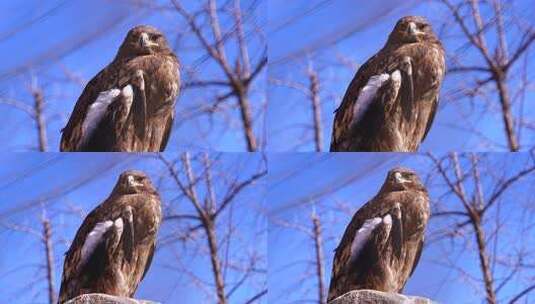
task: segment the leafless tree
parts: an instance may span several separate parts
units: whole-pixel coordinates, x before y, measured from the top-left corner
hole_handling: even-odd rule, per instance
[[[326,290],[327,286],[325,282],[326,278],[325,271],[324,237],[323,232],[322,223],[320,215],[316,212],[314,207],[310,215],[308,222],[289,221],[274,215],[270,218],[271,224],[282,229],[289,229],[295,232],[303,234],[309,244],[313,249],[313,254],[306,259],[305,263],[310,266],[310,274],[308,271],[298,278],[300,284],[307,280],[311,279],[316,280],[316,286],[317,298],[312,301],[321,304],[325,304],[327,297]],[[304,301],[308,296],[303,296]],[[296,261],[290,261],[293,263]]]
[[[308,108],[311,114],[311,124],[307,123],[304,124],[305,134],[312,130],[313,135],[314,149],[317,152],[323,152],[323,147],[324,135],[323,124],[321,94],[321,85],[318,72],[314,67],[311,60],[309,60],[304,76],[307,82],[303,84],[297,81],[291,80],[285,80],[273,78],[269,79],[270,83],[275,86],[281,86],[295,90],[299,92],[304,96],[307,103],[306,108]],[[310,140],[308,135],[306,134],[302,137],[302,141],[307,142]]]
[[[494,0],[488,1],[466,0],[437,0],[446,6],[452,18],[446,22],[446,27],[463,35],[462,44],[455,50],[449,50],[448,56],[452,64],[447,72],[451,75],[460,74],[457,83],[447,95],[448,99],[456,100],[460,99],[472,101],[487,110],[487,116],[498,112],[501,119],[508,151],[518,151],[521,147],[521,138],[522,130],[528,130],[532,123],[526,115],[524,108],[526,93],[530,84],[527,74],[531,54],[530,47],[535,40],[535,28],[532,23],[520,14],[516,5],[521,1],[510,1]],[[489,136],[472,128],[473,132],[489,142]],[[472,83],[466,85],[466,79],[473,79]]]
[[[29,226],[11,223],[6,221],[0,222],[0,226],[15,232],[25,233],[35,237],[42,243],[43,249],[43,258],[44,262],[41,264],[45,270],[46,275],[47,295],[49,304],[56,304],[57,302],[55,282],[55,275],[54,273],[55,269],[54,254],[52,232],[52,227],[50,219],[47,216],[43,205],[40,222],[42,227],[40,231]]]
[[[239,237],[232,221],[228,222],[227,229],[221,230],[225,216],[231,216],[238,197],[243,190],[259,182],[267,173],[266,168],[262,165],[257,172],[242,180],[235,177],[231,179],[223,196],[216,195],[214,168],[217,159],[213,159],[204,153],[191,157],[189,153],[183,153],[179,159],[171,160],[162,155],[157,156],[164,165],[178,190],[194,208],[195,214],[168,214],[164,219],[165,221],[186,220],[191,223],[179,234],[173,234],[161,242],[165,245],[180,240],[192,240],[197,231],[202,231],[203,237],[206,241],[207,255],[210,261],[217,303],[222,304],[229,303],[231,297],[247,280],[261,272],[266,271],[260,269],[260,254],[256,252],[252,253],[245,262],[237,263],[229,258],[229,247],[232,240]],[[232,268],[243,274],[238,281],[233,283],[225,279],[228,268]],[[267,289],[260,289],[247,303],[263,296],[267,293]],[[191,273],[192,280],[202,285],[202,280]],[[192,159],[199,164],[197,171],[192,164]],[[210,287],[207,292],[210,296]],[[199,188],[204,188],[202,192]]]
[[[510,296],[506,299],[500,299],[499,292],[517,276],[521,275],[522,271],[529,272],[528,265],[534,250],[523,244],[517,253],[513,246],[500,246],[499,241],[505,239],[500,237],[507,233],[504,226],[514,224],[505,222],[500,213],[501,205],[511,208],[520,209],[526,205],[516,199],[508,198],[508,193],[515,184],[526,179],[534,180],[535,172],[535,159],[528,159],[524,167],[515,171],[506,173],[500,171],[504,168],[490,168],[491,164],[484,155],[452,153],[440,158],[428,153],[433,165],[431,174],[437,174],[438,178],[447,190],[434,204],[433,218],[451,218],[451,222],[446,225],[434,230],[431,234],[431,242],[442,240],[463,241],[471,244],[470,237],[475,244],[475,250],[482,279],[485,300],[489,303],[515,303],[535,288],[535,284],[529,283],[518,294]],[[458,265],[452,261],[448,260],[445,265],[457,271],[477,288],[480,280],[470,275]],[[527,225],[520,230],[527,236],[534,234],[532,225]],[[496,267],[501,267],[500,273]],[[501,275],[506,271],[508,275]]]
[[[319,304],[324,304],[326,301],[326,297],[325,290],[326,292],[325,279],[325,272],[323,247],[322,230],[320,218],[317,214],[312,214],[313,231],[313,235],[315,252],[316,272],[317,277],[318,281],[318,294]]]
[[[251,20],[256,12],[258,1],[253,1],[249,8],[243,11],[240,0],[228,1],[221,5],[215,0],[207,0],[202,3],[199,11],[190,12],[178,1],[172,0],[173,6],[184,20],[206,54],[202,61],[211,58],[222,72],[221,79],[197,79],[194,69],[189,75],[184,85],[184,89],[195,88],[225,88],[225,92],[215,97],[210,106],[205,112],[216,112],[222,103],[230,99],[235,99],[241,122],[241,128],[248,151],[255,151],[259,149],[258,137],[255,133],[255,119],[258,115],[254,109],[262,101],[258,100],[251,100],[251,92],[254,82],[263,71],[267,63],[267,52],[265,46],[262,54],[257,60],[251,59],[249,42],[252,34],[257,33],[262,36],[261,30],[253,24],[249,24],[247,31],[246,26],[246,20]],[[231,16],[233,20],[228,28],[223,28],[222,14]],[[232,52],[228,51],[230,43],[237,51]],[[200,21],[207,19],[207,23]]]
[[[47,121],[45,113],[46,105],[43,90],[38,86],[36,78],[32,76],[31,84],[28,89],[33,99],[32,103],[9,98],[4,98],[0,97],[0,104],[12,107],[21,111],[28,115],[35,125],[38,151],[45,152],[48,150],[47,127]]]

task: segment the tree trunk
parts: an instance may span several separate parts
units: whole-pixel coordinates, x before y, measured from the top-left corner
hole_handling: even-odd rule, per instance
[[[46,266],[48,286],[49,304],[56,304],[57,300],[56,299],[55,288],[54,279],[55,281],[54,272],[54,264],[52,242],[52,235],[51,228],[49,220],[45,219],[43,222],[43,242],[45,247],[46,259]]]
[[[318,295],[319,299],[318,304],[325,304],[326,296],[325,297],[324,270],[324,256],[322,246],[323,240],[322,242],[322,237],[321,224],[319,219],[317,216],[313,216],[312,220],[314,225],[313,231],[315,247],[316,261],[316,272],[318,280],[318,285],[319,293]]]
[[[479,259],[485,285],[486,298],[489,304],[496,304],[496,295],[495,295],[493,279],[491,272],[489,260],[486,250],[486,244],[485,237],[481,221],[478,215],[472,215],[471,218],[472,224],[474,228],[478,249]]]
[[[314,131],[314,135],[316,152],[321,152],[322,150],[323,135],[322,132],[321,111],[321,107],[319,93],[319,80],[317,74],[312,70],[308,73],[310,73],[310,89],[312,105],[313,113]]]
[[[494,73],[496,80],[496,85],[499,93],[500,103],[502,110],[502,117],[504,124],[508,145],[510,151],[515,152],[519,150],[519,146],[514,129],[514,124],[511,109],[510,99],[508,91],[507,85],[505,84],[506,78],[503,72],[497,72]]]
[[[35,119],[37,125],[38,139],[38,147],[40,152],[46,152],[48,148],[47,147],[47,143],[46,124],[43,111],[44,109],[44,100],[43,93],[38,89],[33,91]]]
[[[253,152],[257,150],[257,145],[255,136],[253,130],[251,109],[247,94],[247,90],[242,88],[237,88],[237,95],[239,104],[242,123],[248,151]]]
[[[224,282],[221,269],[221,266],[218,255],[217,240],[214,224],[210,219],[206,219],[202,221],[207,235],[207,239],[209,247],[210,254],[210,258],[214,275],[217,294],[218,304],[227,304],[227,299],[226,299]]]

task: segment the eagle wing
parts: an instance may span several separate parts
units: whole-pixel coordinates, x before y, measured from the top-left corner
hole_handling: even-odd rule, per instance
[[[339,245],[335,251],[331,281],[329,291],[329,301],[342,293],[347,287],[349,276],[353,277],[360,272],[364,270],[359,268],[371,266],[369,259],[377,258],[377,251],[385,248],[386,242],[391,241],[396,255],[400,255],[403,237],[403,233],[399,203],[395,202],[386,201],[382,198],[374,198],[373,200],[365,204],[353,217],[346,229]],[[359,260],[364,257],[368,259],[367,263],[359,263]],[[397,253],[395,247],[400,248]]]
[[[130,206],[125,206],[125,208],[110,208],[110,206],[102,204],[89,213],[78,230],[74,239],[69,249],[66,253],[60,293],[60,300],[65,300],[70,298],[69,294],[76,293],[78,289],[102,275],[105,268],[112,260],[110,260],[115,251],[121,243],[125,258],[131,260],[134,248],[134,235],[132,210]]]
[[[163,152],[165,149],[168,143],[170,136],[174,120],[174,112],[172,112],[169,116],[166,122],[165,127],[164,134],[160,147],[160,152]]]
[[[149,251],[149,253],[146,262],[144,270],[142,275],[141,279],[142,281],[148,271],[149,267],[150,268],[154,254],[155,248],[155,244],[153,243],[150,248]]]
[[[421,238],[423,239],[419,242],[416,254],[409,277],[410,275],[411,277],[418,264],[421,257],[422,252],[423,250],[424,238]]]
[[[380,54],[376,54],[362,65],[358,70],[348,87],[340,105],[335,111],[335,117],[331,141],[331,151],[336,151],[339,144],[342,139],[342,137],[347,131],[347,126],[352,119],[353,113],[348,109],[351,109],[358,98],[358,94],[365,83],[373,74],[372,69]]]
[[[60,151],[75,151],[79,150],[80,145],[83,135],[83,123],[87,116],[88,111],[91,105],[96,102],[99,95],[103,92],[108,91],[114,87],[118,76],[118,72],[116,67],[113,63],[98,73],[94,78],[89,81],[76,103],[74,109],[66,126],[62,130],[62,136],[60,146]]]
[[[383,122],[385,112],[389,112],[394,107],[394,103],[398,100],[400,94],[402,102],[406,103],[414,97],[414,87],[412,75],[411,66],[407,64],[407,59],[399,56],[391,56],[386,51],[382,50],[367,61],[357,72],[345,93],[344,97],[340,106],[336,111],[331,142],[331,151],[341,151],[349,149],[348,141],[352,140],[353,130],[364,123],[371,128],[380,127]],[[370,112],[380,115],[375,121],[364,121]],[[377,126],[370,125],[375,123]]]
[[[429,116],[424,134],[422,138],[422,142],[426,137],[429,132],[432,125],[434,121],[434,119],[436,115],[438,104],[438,97],[439,96],[435,97],[432,103],[432,104]]]
[[[62,135],[60,147],[60,151],[110,151],[117,150],[116,143],[119,139],[126,134],[129,121],[133,122],[135,132],[138,137],[143,138],[145,134],[145,130],[147,115],[147,101],[145,93],[143,76],[141,70],[131,73],[130,69],[121,69],[121,63],[112,63],[89,82],[77,102],[68,123],[62,131]]]

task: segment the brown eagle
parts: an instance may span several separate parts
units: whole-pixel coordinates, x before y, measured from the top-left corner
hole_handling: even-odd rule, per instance
[[[150,26],[136,26],[129,31],[114,60],[88,83],[76,104],[67,125],[62,131],[60,151],[126,151],[149,152],[163,151],[167,144],[173,123],[175,100],[178,94],[180,85],[179,63],[175,55],[161,32]]]
[[[144,173],[137,171],[127,171],[121,174],[118,181],[109,197],[100,205],[90,212],[78,230],[65,258],[59,301],[61,303],[83,294],[92,293],[100,293],[131,298],[150,266],[154,252],[156,236],[161,220],[160,198],[150,180]]]
[[[437,109],[439,92],[445,71],[445,60],[443,47],[425,18],[416,16],[407,16],[399,20],[382,49],[361,66],[348,87],[340,107],[336,110],[330,150],[335,151],[416,151],[430,129]]]
[[[418,263],[422,250],[425,229],[430,214],[428,193],[418,177],[413,171],[403,168],[395,168],[389,172],[383,185],[375,197],[356,212],[346,229],[340,243],[335,252],[328,299],[330,301],[352,290],[365,289],[400,293]]]

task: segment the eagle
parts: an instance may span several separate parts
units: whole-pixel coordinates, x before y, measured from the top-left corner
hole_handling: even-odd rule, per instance
[[[445,71],[445,59],[444,50],[441,43],[434,33],[432,28],[425,18],[417,16],[409,16],[399,19],[383,48],[360,67],[347,89],[341,104],[335,113],[330,151],[334,152],[355,151],[388,151],[407,152],[416,151],[430,130],[437,110],[439,92]]]
[[[424,233],[430,215],[429,198],[426,190],[416,173],[409,169],[399,167],[389,171],[385,181],[377,195],[356,212],[346,229],[339,245],[335,250],[328,302],[352,290],[368,289],[386,292],[401,293],[408,279],[412,274],[421,256],[424,239]]]
[[[129,170],[121,174],[112,192],[106,200],[89,213],[78,230],[65,258],[59,298],[60,304],[80,295],[90,293],[100,293],[124,297],[132,297],[141,281],[149,269],[154,252],[156,237],[161,221],[161,207],[159,195],[146,175],[140,171]]]
[[[86,86],[78,100],[67,124],[62,130],[60,150],[69,152],[82,151],[97,151],[156,152],[164,150],[168,142],[174,118],[175,100],[179,93],[180,77],[178,59],[169,46],[163,34],[154,27],[142,25],[131,28],[112,62],[95,76]]]

